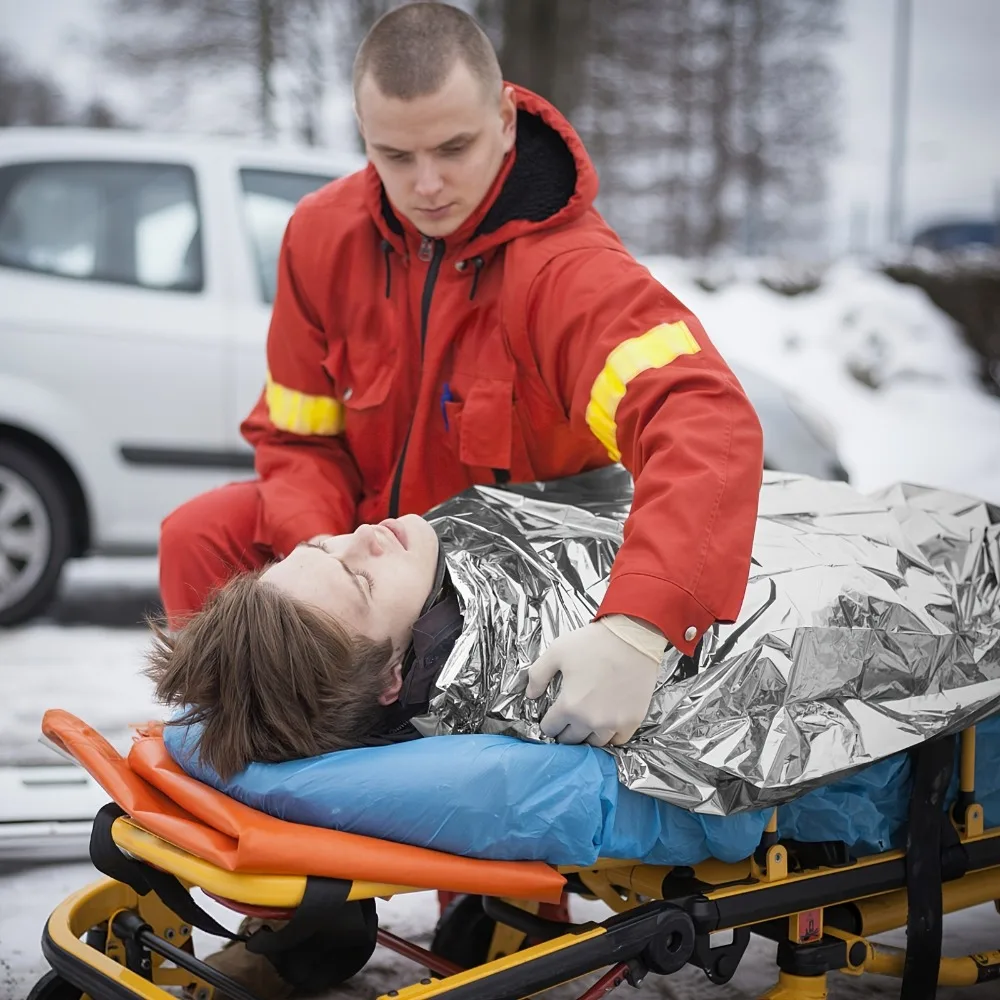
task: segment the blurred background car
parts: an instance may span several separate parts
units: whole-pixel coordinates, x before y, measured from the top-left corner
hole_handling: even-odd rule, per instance
[[[203,490],[252,474],[252,453],[239,436],[239,424],[259,395],[265,370],[264,348],[282,233],[297,200],[330,180],[363,166],[362,158],[202,139],[158,138],[147,133],[17,128],[0,131],[0,625],[18,623],[43,610],[55,592],[65,560],[89,554],[143,554],[155,552],[160,521],[174,507]],[[846,480],[830,425],[776,383],[742,364],[733,366],[763,421],[767,467]]]
[[[1000,247],[1000,222],[985,220],[966,219],[943,222],[922,228],[913,236],[913,245],[937,252],[946,252],[965,247],[983,246],[988,247]]]

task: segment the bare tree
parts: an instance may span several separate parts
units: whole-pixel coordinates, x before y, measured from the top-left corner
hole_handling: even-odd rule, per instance
[[[168,74],[182,92],[208,71],[251,70],[254,84],[256,118],[263,138],[275,137],[275,74],[278,64],[288,56],[288,24],[310,5],[301,0],[123,0],[109,0],[109,23],[115,25],[104,46],[104,53],[117,68],[133,75]]]
[[[595,10],[594,0],[548,0],[544,4],[532,0],[479,0],[473,12],[484,26],[496,46],[504,76],[509,81],[524,86],[546,98],[570,118],[581,104],[586,80],[586,60],[592,41],[591,35]]]
[[[824,45],[840,32],[839,4],[830,0],[743,0],[748,13],[744,79],[737,113],[741,122],[746,250],[756,253],[779,240],[814,239],[823,222],[819,211],[826,194],[826,163],[837,147],[833,116],[836,80],[824,53]]]
[[[838,30],[839,0],[616,0],[591,0],[599,10],[586,67],[585,104],[574,118],[602,175],[602,210],[631,244],[646,250],[702,255],[737,246],[752,253],[777,247],[785,240],[815,236],[824,194],[824,164],[834,145],[831,96],[836,88],[823,48]]]
[[[65,124],[69,117],[69,113],[64,96],[54,83],[26,70],[8,50],[0,48],[0,126],[31,125],[54,125]]]
[[[323,145],[323,139],[321,119],[328,78],[327,62],[333,48],[329,0],[296,0],[298,7],[295,17],[290,19],[287,29],[288,60],[295,82],[293,89],[295,128],[300,139],[308,146]]]
[[[94,98],[80,110],[73,107],[55,81],[27,69],[6,49],[0,47],[0,127],[78,125],[100,128],[114,128],[127,127],[125,122],[107,102],[100,98]]]
[[[368,31],[379,18],[390,10],[403,4],[404,0],[344,0],[338,5],[338,17],[339,59],[345,79],[350,80],[355,53]]]

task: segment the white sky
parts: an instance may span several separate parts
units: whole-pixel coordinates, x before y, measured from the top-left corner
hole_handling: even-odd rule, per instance
[[[911,95],[903,225],[908,230],[948,214],[991,216],[1000,208],[1000,0],[913,0]],[[846,248],[852,214],[867,215],[867,239],[877,244],[884,238],[888,172],[894,0],[844,0],[845,39],[834,46],[833,58],[842,80],[839,94],[830,97],[837,102],[842,150],[830,165],[830,243],[833,250]],[[126,112],[141,113],[142,83],[116,79],[89,54],[100,35],[101,0],[0,0],[0,38],[13,44],[25,62],[56,76],[79,103],[100,90]],[[195,116],[164,118],[165,127],[205,128],[225,124],[232,96],[222,87],[201,90]],[[328,138],[342,148],[354,143],[345,100],[330,101]]]

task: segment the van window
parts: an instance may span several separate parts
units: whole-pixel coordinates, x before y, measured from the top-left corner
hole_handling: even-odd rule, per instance
[[[297,203],[307,194],[330,182],[334,177],[300,172],[256,169],[242,169],[240,173],[246,226],[257,271],[261,298],[267,304],[273,303],[276,289],[278,256],[285,228]]]
[[[0,265],[63,277],[130,284],[153,289],[194,292],[204,288],[200,216],[193,173],[188,166],[90,161],[19,164],[0,169]]]

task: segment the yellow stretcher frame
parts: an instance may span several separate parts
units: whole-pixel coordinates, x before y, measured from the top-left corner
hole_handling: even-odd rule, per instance
[[[181,970],[153,968],[153,983],[122,966],[119,946],[111,943],[112,954],[100,953],[81,939],[90,928],[108,921],[117,911],[135,909],[154,932],[181,947],[192,933],[151,893],[144,898],[114,879],[104,878],[68,897],[49,917],[46,936],[55,949],[91,967],[96,973],[142,1000],[170,1000],[160,986],[181,986],[192,978]],[[236,875],[192,857],[126,820],[118,820],[114,829],[116,843],[131,854],[215,895],[253,905],[292,909],[302,899],[306,879],[298,876]],[[906,890],[896,890],[853,901],[862,911],[863,933],[854,936],[831,927],[826,932],[864,946],[864,959],[841,970],[857,976],[865,972],[901,976],[902,954],[867,940],[868,936],[903,925],[906,919]],[[515,953],[460,974],[399,990],[391,1000],[429,1000],[470,982],[481,981],[498,972],[603,934],[600,924],[582,935],[567,935]],[[618,897],[621,913],[638,904],[671,870],[665,867],[612,863],[591,869],[566,869],[583,875],[595,898]],[[711,861],[695,869],[696,877],[721,881],[721,887],[704,894],[712,901],[750,893],[768,893],[779,884],[796,885],[837,878],[842,869],[821,869],[788,875],[779,881],[737,885],[750,877],[752,861],[729,865]],[[943,885],[945,914],[1000,898],[1000,864]],[[977,969],[984,964],[1000,964],[1000,951],[985,955],[942,960],[940,985],[967,985],[976,982]],[[781,974],[779,985],[765,996],[798,1000],[824,995],[813,980]],[[380,897],[425,890],[410,887],[353,882],[349,899]],[[902,857],[895,851],[858,860],[857,868],[876,866]],[[1000,829],[981,834],[980,840],[1000,839]],[[200,1000],[208,1000],[213,993],[195,992]],[[197,991],[213,989],[206,983],[197,983]],[[784,914],[793,921],[799,910]]]
[[[908,895],[902,885],[870,891],[881,882],[891,886],[906,857],[898,850],[858,859],[847,865],[790,872],[787,848],[774,840],[762,855],[732,865],[712,860],[684,871],[684,878],[699,885],[698,899],[730,915],[712,930],[776,934],[797,946],[820,940],[842,941],[845,960],[839,972],[902,976],[904,952],[871,942],[869,937],[906,924]],[[43,950],[53,967],[95,1000],[171,1000],[162,987],[189,986],[196,1000],[211,1000],[214,988],[183,969],[166,967],[162,958],[154,953],[148,979],[125,966],[125,945],[109,930],[100,949],[82,939],[93,927],[113,928],[115,915],[132,910],[157,936],[179,948],[189,948],[191,931],[153,893],[143,896],[114,879],[105,878],[69,896],[50,916],[43,937]],[[488,962],[438,979],[425,979],[379,1000],[425,1000],[445,996],[489,1000],[492,983],[515,971],[527,975],[555,957],[585,953],[649,912],[651,901],[671,902],[677,897],[667,890],[680,869],[607,859],[590,868],[562,867],[558,871],[573,878],[587,896],[605,901],[614,916],[599,924],[575,925],[569,932],[518,951],[526,933],[498,922]],[[248,906],[292,910],[302,902],[307,877],[228,872],[163,840],[124,816],[112,823],[112,840],[125,855],[177,877],[186,888],[195,886],[216,897]],[[965,796],[960,821],[953,821],[962,844],[978,861],[960,878],[941,884],[944,914],[1000,899],[1000,828],[984,830],[982,808],[975,802],[972,784],[975,736],[971,729],[963,734],[959,791]],[[938,985],[972,985],[986,977],[1000,981],[1000,951],[940,960]],[[780,971],[777,985],[763,996],[775,1000],[817,1000],[826,996],[827,975],[798,975]],[[353,881],[347,900],[386,898],[427,889],[395,884]],[[855,931],[831,923],[834,908],[852,906]],[[532,913],[538,904],[510,902]],[[622,964],[614,985],[628,975]],[[607,961],[571,978],[606,967]]]

